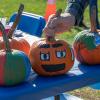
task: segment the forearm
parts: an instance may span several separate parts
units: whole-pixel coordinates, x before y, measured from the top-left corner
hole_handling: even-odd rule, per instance
[[[89,0],[67,0],[68,4],[66,9],[65,12],[68,12],[75,16],[76,24],[77,26],[79,24],[83,16],[84,11],[88,4],[89,4]]]

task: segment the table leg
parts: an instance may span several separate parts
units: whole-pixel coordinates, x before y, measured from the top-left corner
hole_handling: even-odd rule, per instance
[[[60,100],[60,95],[56,95],[54,98],[54,100]]]

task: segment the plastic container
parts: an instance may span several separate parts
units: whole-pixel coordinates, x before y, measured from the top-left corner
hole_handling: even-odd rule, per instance
[[[23,12],[23,13],[20,20],[19,25],[18,23],[17,29],[27,33],[31,35],[32,35],[36,36],[41,37],[43,28],[44,28],[46,22],[45,21],[44,17],[39,15],[25,12]],[[17,13],[14,13],[10,18],[9,23],[14,22],[14,21],[16,17]]]

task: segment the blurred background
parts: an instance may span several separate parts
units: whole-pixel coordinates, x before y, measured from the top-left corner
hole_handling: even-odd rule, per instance
[[[47,0],[0,0],[0,18],[2,17],[6,17],[8,21],[10,17],[15,11],[16,13],[21,2],[22,3],[23,3],[25,7],[24,10],[26,12],[34,13],[40,15],[44,16],[45,15],[45,11],[47,3]],[[82,98],[85,100],[100,100],[100,91],[91,89],[92,88],[86,87],[84,88],[75,90],[70,92],[70,93]],[[69,32],[62,33],[64,34],[57,35],[57,38],[62,39],[63,39],[68,42],[72,45],[74,40],[75,35],[79,32],[83,30],[81,27],[76,27],[72,28]],[[68,0],[55,0],[57,1],[56,4],[57,9],[61,8],[63,9],[63,13],[67,5],[66,1]],[[90,22],[89,21],[89,8],[87,7],[86,11],[85,9],[84,17],[84,21],[87,26],[89,26]],[[99,5],[100,5],[100,0],[98,0]],[[100,7],[100,6],[97,6],[99,7]],[[100,12],[100,8],[99,11]],[[100,13],[99,14],[100,17]]]

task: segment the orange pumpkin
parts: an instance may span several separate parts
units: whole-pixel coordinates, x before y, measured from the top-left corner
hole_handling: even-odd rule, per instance
[[[33,44],[30,49],[29,56],[32,66],[33,70],[39,74],[39,75],[50,76],[64,74],[69,71],[72,67],[74,62],[74,58],[73,51],[69,44],[62,40],[49,41],[45,39],[40,39],[42,40],[37,41],[34,43]]]
[[[89,32],[88,30],[87,30],[88,31],[84,31],[80,33],[76,36],[75,41],[73,46],[74,48],[74,52],[77,59],[79,61],[82,63],[91,64],[100,64],[100,37],[98,33],[100,32],[96,33]]]
[[[28,55],[29,53],[30,45],[29,44],[25,39],[21,38],[13,38],[9,39],[11,49],[15,49],[20,50],[24,52]],[[5,44],[2,37],[0,37],[0,50],[3,49],[5,49]]]

